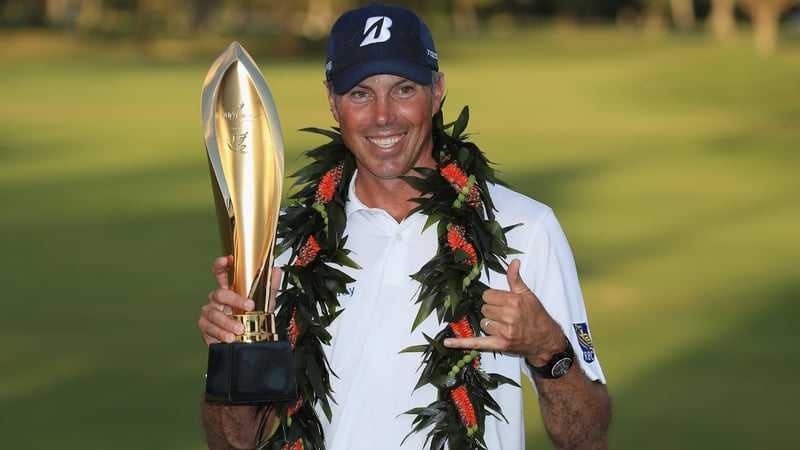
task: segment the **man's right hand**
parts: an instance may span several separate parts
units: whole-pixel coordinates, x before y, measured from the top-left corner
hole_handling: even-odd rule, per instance
[[[228,284],[229,272],[233,264],[233,256],[219,257],[214,261],[212,270],[219,287],[208,295],[209,302],[202,307],[198,325],[202,336],[207,345],[224,342],[231,343],[236,340],[236,336],[244,333],[243,325],[229,316],[235,311],[238,313],[251,311],[256,307],[253,301],[236,293],[230,289]],[[272,274],[268,312],[274,312],[277,292],[281,282],[282,272],[281,268],[275,267]]]
[[[231,343],[236,340],[236,335],[244,332],[243,325],[229,316],[235,311],[251,311],[255,306],[253,301],[230,290],[228,284],[228,274],[233,262],[232,256],[218,258],[214,261],[212,270],[217,281],[219,288],[211,292],[208,297],[209,302],[202,307],[198,325],[202,336],[207,345],[224,342]]]

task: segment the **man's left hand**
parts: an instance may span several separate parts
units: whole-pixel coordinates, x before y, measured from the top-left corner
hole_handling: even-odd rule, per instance
[[[484,317],[479,324],[487,336],[467,338],[449,338],[444,340],[444,345],[451,348],[486,350],[515,354],[526,357],[533,366],[544,366],[554,354],[564,349],[564,331],[547,312],[537,297],[528,287],[519,275],[520,261],[515,258],[508,267],[507,278],[510,290],[488,289],[483,294],[484,305],[481,310]]]

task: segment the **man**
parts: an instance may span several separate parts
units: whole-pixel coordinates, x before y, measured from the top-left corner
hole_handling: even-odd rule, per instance
[[[444,75],[438,71],[438,57],[426,25],[415,14],[403,8],[374,4],[345,13],[332,27],[325,73],[329,104],[344,143],[354,157],[356,170],[347,186],[346,223],[347,248],[360,268],[342,268],[355,280],[339,298],[343,311],[328,328],[331,339],[324,352],[331,368],[332,407],[330,421],[321,415],[326,449],[426,449],[426,431],[412,432],[415,417],[404,412],[436,402],[438,390],[429,384],[418,386],[420,354],[401,352],[405,349],[425,342],[425,336],[434,336],[442,326],[433,313],[412,330],[418,308],[413,302],[420,290],[420,281],[410,278],[437,253],[437,227],[425,227],[427,216],[415,209],[421,192],[403,177],[420,175],[414,168],[436,168],[442,164],[434,157],[434,117],[440,110],[445,88]],[[604,376],[595,355],[571,250],[555,217],[547,206],[500,186],[490,183],[484,195],[490,195],[497,210],[495,219],[504,227],[520,224],[506,232],[508,247],[521,251],[518,257],[508,262],[507,273],[482,274],[480,280],[488,285],[479,313],[483,335],[448,335],[441,341],[448,349],[481,350],[480,369],[519,382],[522,372],[532,379],[538,395],[545,427],[557,448],[606,448],[611,409]],[[210,448],[253,448],[266,438],[273,426],[270,409],[205,404],[202,412]],[[207,344],[232,341],[242,330],[227,314],[233,309],[251,310],[254,303],[227,290],[228,258],[218,258],[213,268],[220,286],[202,309],[199,326]],[[480,433],[487,449],[524,449],[524,421],[521,388],[503,383],[491,392],[507,421],[488,414]],[[458,380],[456,369],[449,375]]]

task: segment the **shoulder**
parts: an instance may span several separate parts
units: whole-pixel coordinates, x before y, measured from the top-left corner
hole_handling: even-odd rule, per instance
[[[556,248],[571,252],[565,233],[552,208],[545,204],[523,194],[503,186],[490,185],[490,192],[496,210],[495,217],[501,227],[513,227],[506,235],[510,247],[514,248],[529,257],[533,254],[545,254]]]
[[[553,217],[553,210],[547,205],[523,194],[501,185],[490,184],[489,189],[492,200],[496,209],[496,215],[499,222],[504,226],[512,225],[518,223],[529,225],[533,225],[548,217]]]

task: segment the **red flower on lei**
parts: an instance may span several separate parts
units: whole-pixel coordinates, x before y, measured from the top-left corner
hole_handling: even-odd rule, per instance
[[[296,315],[297,309],[293,307],[290,323],[287,332],[287,337],[290,344],[293,351],[295,349],[297,340],[299,337],[300,331],[297,322]]]
[[[300,250],[295,265],[298,266],[304,267],[311,263],[317,256],[321,248],[315,238],[311,234],[308,238],[306,242]]]
[[[447,240],[451,250],[454,252],[459,249],[463,251],[469,255],[469,258],[462,261],[462,263],[471,266],[475,266],[477,263],[477,255],[474,247],[466,238],[466,231],[463,226],[455,225],[449,228],[447,235]]]
[[[290,445],[285,445],[280,449],[283,450],[303,450],[303,446],[302,441],[303,440],[299,439]]]
[[[319,182],[315,196],[315,202],[324,205],[332,201],[333,197],[342,177],[344,166],[344,162],[341,162],[325,173]]]
[[[462,384],[450,390],[450,395],[458,411],[463,426],[467,429],[468,435],[470,435],[477,431],[478,426],[474,409],[472,402],[464,385]]]
[[[452,161],[441,167],[440,171],[441,175],[448,181],[458,194],[458,199],[454,204],[458,209],[465,200],[470,207],[478,207],[480,204],[480,192],[475,182],[477,181],[473,175],[467,176],[461,169],[456,162]]]
[[[475,335],[471,326],[469,322],[466,317],[462,317],[458,322],[450,322],[449,325],[455,337],[459,338],[463,338],[474,337]],[[480,362],[480,358],[476,351],[475,356],[470,358],[470,361],[463,360],[466,363],[471,361],[473,369],[478,369]],[[465,349],[465,353],[472,353],[467,351]]]

